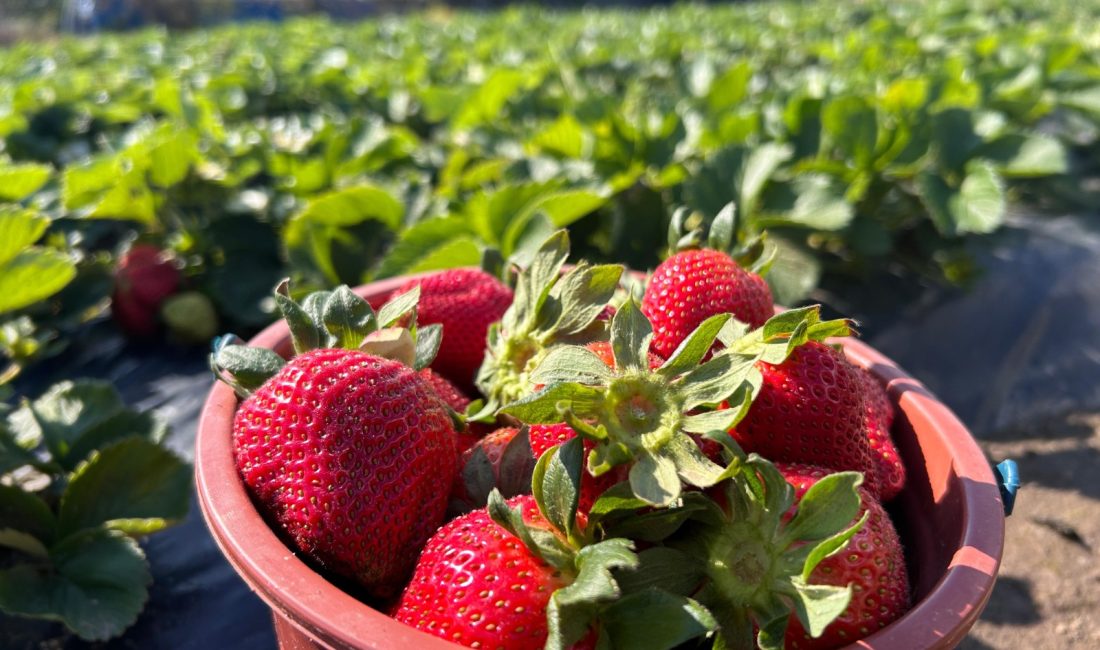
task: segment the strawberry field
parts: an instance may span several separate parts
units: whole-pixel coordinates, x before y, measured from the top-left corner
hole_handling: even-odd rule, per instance
[[[902,287],[969,286],[985,273],[981,248],[1020,215],[1096,214],[1100,187],[1100,3],[1051,0],[870,1],[857,3],[754,3],[629,10],[551,11],[527,7],[482,14],[439,9],[348,24],[313,17],[174,33],[154,30],[18,44],[0,51],[0,398],[0,475],[15,476],[1,491],[0,544],[49,564],[52,590],[95,583],[75,565],[82,556],[119,565],[125,597],[105,620],[46,604],[17,605],[0,561],[0,610],[59,621],[83,639],[108,639],[132,624],[146,597],[150,566],[133,540],[184,518],[189,488],[186,463],[162,445],[171,435],[157,418],[128,409],[109,382],[76,380],[43,387],[42,378],[76,379],[57,365],[91,333],[121,332],[138,351],[168,349],[197,360],[218,333],[251,335],[320,291],[416,273],[479,265],[500,278],[531,263],[558,229],[567,229],[569,262],[592,261],[594,292],[610,300],[606,263],[649,272],[700,230],[765,276],[773,302],[791,306],[856,297],[867,282],[887,276]],[[459,389],[486,397],[466,414],[475,420],[523,395],[484,390],[506,370],[488,366]],[[222,339],[210,363],[244,395],[259,387],[237,381],[254,367],[218,356],[233,339]],[[599,310],[592,308],[564,335],[531,327],[530,336],[560,343],[589,334]],[[667,472],[654,485],[639,480],[645,503],[666,504]],[[321,319],[311,325],[323,337],[365,339],[373,329],[340,333]],[[813,341],[840,332],[806,315]],[[546,406],[515,410],[541,427]],[[149,468],[149,482],[124,484],[137,466]],[[278,364],[268,354],[254,376],[267,378]],[[698,363],[723,324],[715,324],[705,347],[686,355]],[[106,505],[94,497],[108,483],[118,490]],[[670,359],[689,329],[659,350]],[[396,308],[378,316],[378,324],[398,325]],[[798,338],[794,320],[773,336]],[[552,522],[573,537],[574,520]],[[605,371],[582,354],[593,377]]]

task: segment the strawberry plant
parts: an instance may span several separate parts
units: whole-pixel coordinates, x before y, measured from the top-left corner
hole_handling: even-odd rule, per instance
[[[61,381],[33,400],[24,400],[18,407],[0,406],[0,541],[0,609],[4,614],[57,621],[84,640],[99,641],[118,635],[136,620],[148,597],[151,574],[137,538],[160,531],[185,517],[189,504],[192,468],[160,444],[168,430],[155,416],[127,409],[112,386],[96,380]]]

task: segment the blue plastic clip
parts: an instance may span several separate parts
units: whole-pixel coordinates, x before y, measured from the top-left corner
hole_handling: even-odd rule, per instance
[[[1016,462],[1010,459],[1006,459],[994,467],[999,483],[999,487],[1002,498],[1004,508],[1004,512],[1006,517],[1012,514],[1017,491],[1020,486],[1020,482],[1018,468]]]

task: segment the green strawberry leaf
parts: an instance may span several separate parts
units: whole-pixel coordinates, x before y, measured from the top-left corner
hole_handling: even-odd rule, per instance
[[[845,527],[856,517],[860,507],[860,498],[858,487],[862,484],[863,478],[859,472],[839,472],[827,476],[817,481],[806,493],[799,502],[797,512],[788,524],[784,532],[784,539],[787,544],[797,541],[813,541],[829,537]]]
[[[638,553],[638,563],[636,567],[615,571],[615,579],[624,593],[633,593],[651,589],[657,589],[677,596],[690,596],[698,590],[704,579],[705,575],[698,559],[676,549],[660,546],[654,546]]]
[[[81,437],[123,411],[125,407],[119,394],[110,383],[96,380],[80,380],[75,382],[65,381],[56,384],[29,405],[35,421],[40,428],[47,447],[55,460],[70,468],[82,459],[69,458],[70,449]]]
[[[660,374],[670,378],[695,368],[710,350],[718,334],[732,318],[732,314],[725,313],[712,316],[702,322],[682,341],[669,358],[659,369]]]
[[[41,188],[52,174],[52,166],[33,163],[0,163],[0,200],[7,201],[19,201]],[[2,230],[0,230],[0,241],[4,240]]]
[[[67,456],[67,461],[74,465],[79,462],[87,459],[92,452],[126,438],[137,437],[156,443],[162,442],[168,432],[168,425],[153,412],[142,412],[126,409],[100,424],[90,429],[73,444]]]
[[[291,298],[289,291],[289,280],[285,279],[276,287],[275,294],[276,303],[290,330],[293,348],[296,354],[301,354],[307,351],[318,348],[323,346],[321,326],[322,322],[321,312],[310,313]],[[327,300],[328,292],[325,292],[323,298],[318,297],[314,294],[308,297],[317,300]]]
[[[614,514],[627,516],[606,517],[601,519],[606,535],[627,538],[649,543],[659,543],[673,535],[690,519],[700,516],[702,512],[708,508],[708,504],[697,501],[689,501],[685,498],[685,503],[674,507],[651,509],[647,512],[630,514],[626,510]],[[650,508],[650,504],[640,501],[645,507]]]
[[[412,367],[417,370],[421,370],[429,366],[435,358],[441,345],[443,334],[443,325],[438,323],[419,327],[416,329],[414,363]]]
[[[644,316],[631,296],[616,312],[611,322],[611,344],[617,369],[624,370],[632,369],[644,371],[648,370],[648,360],[649,346],[653,336],[653,329],[648,319]]]
[[[520,274],[515,290],[513,304],[505,314],[503,321],[503,327],[509,331],[527,331],[536,321],[540,311],[569,254],[569,239],[567,231],[559,230],[546,240],[535,254],[526,272]]]
[[[730,430],[742,417],[741,409],[722,409],[713,411],[708,411],[684,417],[682,426],[683,430],[692,433],[704,433],[714,430],[724,432]]]
[[[599,605],[617,599],[621,592],[615,581],[612,570],[637,567],[638,559],[629,540],[615,538],[581,548],[574,561],[577,573],[572,583],[555,591],[547,608],[548,636],[546,649],[559,648],[563,650],[571,647],[588,633],[593,621],[597,618]]]
[[[523,228],[516,237],[509,259],[513,264],[525,269],[531,265],[535,256],[543,244],[553,235],[555,230],[554,225],[544,213],[538,212],[533,215],[523,224]]]
[[[518,538],[530,552],[560,570],[565,570],[573,566],[575,551],[552,532],[528,526],[524,520],[520,509],[509,507],[498,489],[493,489],[489,495],[486,508],[492,520]]]
[[[722,479],[724,468],[709,459],[689,436],[682,434],[676,434],[666,445],[666,453],[673,461],[681,478],[689,484],[699,487],[710,487]]]
[[[61,499],[59,514],[59,533],[64,536],[89,528],[104,526],[133,534],[149,534],[181,519],[187,514],[192,477],[190,467],[168,450],[142,438],[129,438],[95,452],[75,470]]]
[[[5,548],[20,552],[35,558],[44,559],[48,559],[49,553],[48,549],[44,543],[36,536],[26,532],[12,528],[8,528],[0,527],[0,549]]]
[[[301,305],[302,309],[317,329],[319,337],[325,341],[319,341],[318,347],[327,347],[333,344],[327,332],[325,332],[323,327],[325,306],[328,302],[331,292],[329,291],[315,291],[307,295],[302,301]]]
[[[607,517],[627,513],[632,513],[638,510],[649,507],[648,503],[636,497],[630,487],[629,483],[623,482],[615,485],[602,493],[589,510],[589,519],[593,521]]]
[[[560,345],[550,348],[547,354],[530,376],[530,381],[535,384],[547,385],[568,382],[583,384],[602,384],[608,382],[612,377],[611,369],[593,352],[581,346]]]
[[[770,142],[762,145],[753,150],[745,160],[738,184],[740,188],[738,206],[743,216],[747,217],[754,214],[757,201],[767,181],[783,163],[790,159],[794,152],[790,145]]]
[[[416,343],[410,330],[398,327],[391,327],[370,332],[359,345],[358,349],[374,356],[399,362],[404,365],[412,367],[415,363],[416,357]]]
[[[949,199],[949,206],[952,214],[956,232],[960,234],[969,233],[990,233],[1000,227],[1004,220],[1006,199],[1003,181],[990,163],[976,162],[967,165],[965,177],[957,193]]]
[[[421,290],[420,285],[416,286],[402,294],[392,297],[379,310],[376,318],[379,328],[395,327],[401,319],[412,312],[416,308],[420,298]]]
[[[820,637],[828,626],[847,609],[852,597],[852,585],[844,587],[828,585],[811,585],[795,579],[797,598],[793,599],[796,613],[805,630],[814,638]],[[785,619],[783,633],[785,633]]]
[[[717,404],[736,392],[749,377],[755,368],[757,356],[730,352],[725,352],[685,374],[681,381],[684,400],[684,407],[686,411],[705,405]]]
[[[540,510],[550,523],[567,535],[571,535],[574,529],[584,461],[582,439],[578,437],[574,438],[543,453],[536,463],[532,478],[531,489]]]
[[[607,265],[591,266],[582,261],[554,286],[554,294],[561,298],[561,315],[552,329],[562,335],[576,334],[584,330],[599,316],[618,288],[623,269],[622,265]]]
[[[135,622],[148,597],[147,589],[152,580],[144,555],[135,541],[116,531],[97,531],[67,539],[49,551],[52,565],[48,569],[28,564],[19,564],[0,571],[0,609],[9,614],[59,621],[83,639],[89,641],[101,641],[117,635]]]
[[[322,314],[324,327],[335,340],[334,348],[357,349],[368,334],[374,331],[377,326],[374,311],[366,301],[354,293],[345,285],[341,285],[330,293]]]
[[[562,422],[560,404],[567,405],[575,415],[583,418],[595,412],[603,401],[602,393],[594,388],[575,383],[561,383],[551,385],[538,392],[511,403],[499,411],[503,414],[510,415],[527,424],[553,423]]]
[[[637,459],[635,464],[630,468],[629,475],[630,485],[635,495],[640,499],[655,506],[666,507],[681,494],[681,484],[675,462],[667,456],[648,453],[643,453]]]
[[[808,582],[813,572],[822,560],[834,554],[845,547],[849,541],[864,525],[869,515],[865,510],[862,517],[846,529],[813,545],[807,554],[803,564],[801,579]]]
[[[0,484],[0,530],[9,530],[21,532],[32,536],[43,544],[50,544],[54,537],[57,525],[57,521],[48,504],[40,497],[15,486]]]
[[[784,650],[786,632],[789,622],[789,613],[785,610],[775,612],[771,617],[757,616],[759,631],[757,635],[756,644],[759,650]]]
[[[695,600],[654,589],[625,595],[604,610],[600,618],[614,647],[631,648],[645,648],[653,650],[666,650],[708,635],[717,629],[718,623],[710,612]]]
[[[0,314],[32,305],[53,295],[62,289],[76,277],[77,269],[70,257],[56,250],[36,247],[31,247],[20,252],[0,266]]]
[[[737,228],[737,205],[733,201],[725,205],[715,216],[711,221],[708,234],[708,247],[720,251],[729,251],[735,239]]]
[[[241,345],[225,345],[211,355],[211,364],[215,374],[221,379],[226,371],[233,377],[227,382],[237,390],[239,395],[246,396],[261,386],[285,366],[286,361],[272,350]]]
[[[22,209],[12,206],[0,205],[0,268],[33,244],[45,233],[50,224],[50,219],[34,210]],[[0,193],[3,193],[3,172],[0,170]]]

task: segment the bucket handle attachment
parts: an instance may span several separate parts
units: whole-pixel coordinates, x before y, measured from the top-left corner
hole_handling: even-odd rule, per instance
[[[1006,517],[1012,514],[1016,496],[1020,483],[1018,468],[1016,462],[1010,459],[1006,459],[994,466],[994,470],[998,482],[998,486],[1002,497],[1004,512]]]

